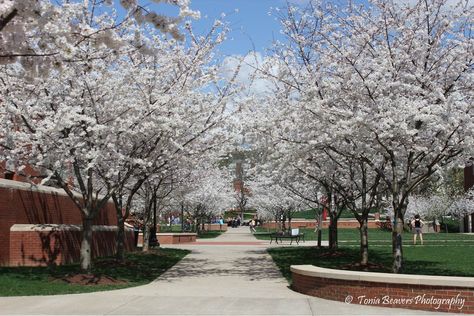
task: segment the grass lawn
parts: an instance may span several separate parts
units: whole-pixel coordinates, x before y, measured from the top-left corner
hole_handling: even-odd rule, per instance
[[[200,231],[200,232],[197,236],[197,238],[202,238],[206,239],[215,238],[222,234],[224,232],[216,231]]]
[[[181,231],[181,225],[170,225],[172,226],[165,225],[161,225],[160,227],[160,231],[161,233],[172,232],[180,233]],[[216,231],[200,231],[200,232],[197,237],[200,238],[206,238],[208,239],[217,237],[223,233],[224,232]],[[228,224],[222,224],[223,227],[227,225]]]
[[[457,245],[460,243],[474,246],[474,235],[450,233],[427,233],[422,235],[426,245]],[[391,232],[379,229],[369,229],[368,233],[369,245],[376,247],[391,247]],[[360,242],[360,234],[358,229],[354,228],[340,228],[338,231],[338,241],[340,246],[353,246],[358,247]],[[300,233],[305,233],[305,240],[316,240],[317,238],[316,234],[313,229],[300,229]],[[413,234],[410,232],[404,232],[403,237],[402,235],[403,244],[410,245],[412,244]],[[322,229],[322,240],[328,240],[328,229]],[[255,237],[261,240],[270,240],[270,236],[260,235],[256,234]],[[268,230],[257,226],[257,232],[276,231],[274,230]]]
[[[450,247],[440,246],[426,246],[404,247],[404,269],[403,273],[410,274],[440,275],[457,276],[465,276],[474,277],[474,267],[472,263],[474,260],[474,248],[472,246],[461,246],[455,245]],[[291,282],[290,265],[311,264],[326,268],[341,269],[348,269],[351,264],[359,261],[359,249],[355,247],[340,247],[335,256],[330,255],[326,248],[319,249],[316,247],[286,247],[282,248],[272,248],[267,250],[285,277]],[[369,271],[376,272],[390,272],[392,261],[391,250],[389,246],[382,248],[373,248],[369,249],[369,262],[378,264]]]
[[[293,218],[301,218],[306,219],[313,220],[316,218],[316,214],[317,210],[315,209],[310,209],[308,210],[300,211],[294,213]],[[340,218],[343,219],[355,219],[353,213],[349,210],[342,210]],[[369,212],[373,214],[377,212],[378,211],[374,209]]]
[[[122,282],[116,284],[94,285],[85,285],[70,283],[63,280],[73,275],[80,273],[78,264],[70,265],[58,266],[54,268],[40,267],[0,267],[0,296],[50,295],[91,292],[118,289],[146,284],[154,280],[160,275],[178,262],[190,252],[186,250],[164,248],[160,248],[147,253],[141,253],[139,252],[127,254],[125,264],[119,264],[110,258],[102,258],[95,260],[92,273],[100,279],[111,278]]]
[[[404,248],[404,273],[416,274],[462,276],[474,276],[474,235],[451,233],[423,233],[424,245],[413,245],[413,233],[405,232],[402,237]],[[351,264],[359,262],[359,254],[360,235],[358,229],[338,229],[338,238],[339,248],[336,256],[331,256],[325,248],[321,249],[310,247],[273,248],[268,250],[286,278],[291,279],[289,265],[310,264],[333,269],[349,268]],[[374,264],[370,271],[385,272],[390,272],[392,263],[391,244],[391,232],[378,229],[369,229],[369,261]],[[304,229],[299,232],[305,232],[305,240],[317,240],[313,229]],[[322,238],[328,241],[328,229],[323,229]],[[256,234],[255,238],[266,240],[271,239],[267,236]],[[266,229],[258,228],[258,232],[267,232]]]

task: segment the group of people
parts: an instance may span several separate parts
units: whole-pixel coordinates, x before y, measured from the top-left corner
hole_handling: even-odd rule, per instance
[[[241,220],[240,216],[236,216],[236,217],[230,219],[229,218],[227,222],[229,227],[230,225],[233,228],[239,227],[241,224]]]
[[[247,222],[243,223],[240,216],[237,216],[233,218],[228,218],[227,221],[228,226],[232,227],[233,228],[239,227],[241,225],[247,225]],[[255,229],[258,224],[256,218],[252,218],[248,223],[248,225],[250,228],[251,232],[255,232],[257,230]]]

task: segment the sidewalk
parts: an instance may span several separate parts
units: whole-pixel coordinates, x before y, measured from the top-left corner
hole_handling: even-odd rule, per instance
[[[214,240],[203,240],[206,244],[169,245],[174,247],[193,250],[190,254],[155,281],[148,285],[120,290],[86,294],[26,297],[12,297],[0,298],[0,314],[69,315],[73,314],[104,315],[325,315],[329,314],[366,315],[396,315],[431,314],[425,312],[409,310],[370,307],[353,305],[311,297],[292,291],[265,250],[270,245],[268,241],[258,241],[251,235],[248,226],[231,229]],[[441,313],[430,313],[437,315]]]

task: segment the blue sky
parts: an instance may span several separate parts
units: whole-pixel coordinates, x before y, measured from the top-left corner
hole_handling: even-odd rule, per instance
[[[196,27],[198,31],[207,29],[212,23],[215,18],[220,16],[221,12],[226,14],[225,19],[230,23],[231,31],[226,42],[219,48],[224,55],[244,55],[253,49],[254,44],[257,51],[263,52],[266,48],[270,46],[274,37],[280,37],[280,27],[274,16],[269,16],[270,7],[285,5],[284,1],[272,0],[195,0],[191,2],[192,8],[201,11],[201,20],[193,23]],[[234,12],[237,8],[238,12]]]
[[[226,42],[221,45],[219,51],[223,56],[236,55],[245,55],[252,50],[254,45],[256,51],[260,52],[264,55],[265,49],[269,47],[274,39],[281,39],[279,22],[274,17],[268,14],[272,7],[283,7],[287,4],[285,0],[191,0],[191,8],[201,12],[201,19],[192,22],[194,28],[197,33],[205,33],[212,25],[215,19],[219,19],[222,13],[226,14],[225,21],[230,22],[231,31]],[[178,10],[166,5],[149,5],[157,11],[155,12],[176,16]],[[308,0],[291,0],[292,3],[303,3]]]

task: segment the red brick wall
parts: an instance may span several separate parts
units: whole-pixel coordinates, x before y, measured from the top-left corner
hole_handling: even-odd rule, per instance
[[[227,227],[228,228],[226,223],[225,223],[221,225],[219,224],[205,224],[204,230],[209,231],[227,231]]]
[[[317,297],[354,304],[423,310],[446,312],[452,312],[474,314],[474,288],[438,286],[414,285],[385,283],[332,279],[301,275],[293,272],[292,275],[293,282],[292,287],[295,291]],[[460,310],[461,304],[453,304],[450,309],[448,303],[441,303],[438,309],[436,299],[451,299],[453,298],[464,298],[465,302]],[[408,299],[404,304],[399,300]],[[431,296],[435,299],[430,301]]]
[[[81,214],[79,210],[67,195],[54,192],[52,193],[35,192],[31,190],[2,187],[10,184],[15,185],[19,182],[6,180],[2,180],[2,186],[0,189],[0,265],[6,265],[9,261],[10,227],[15,224],[82,224]],[[116,219],[115,210],[112,203],[109,203],[105,209],[101,211],[94,223],[96,225],[116,225]]]
[[[160,243],[161,244],[175,244],[184,243],[195,242],[196,240],[196,236],[195,234],[193,235],[161,235],[157,236]]]
[[[195,242],[196,240],[196,234],[192,233],[183,235],[179,235],[183,233],[158,233],[157,236],[158,242],[161,244],[175,244],[184,243]],[[143,233],[139,233],[138,240],[138,246],[142,247],[143,243]]]
[[[80,248],[82,236],[81,231],[68,230],[36,231],[33,230],[29,231],[12,231],[10,237],[10,259],[9,266],[41,266],[53,264],[61,264],[78,262],[80,258]],[[93,236],[92,253],[93,257],[114,255],[116,250],[116,231],[94,231]],[[127,230],[125,249],[131,252],[134,248],[134,238],[132,230]]]

